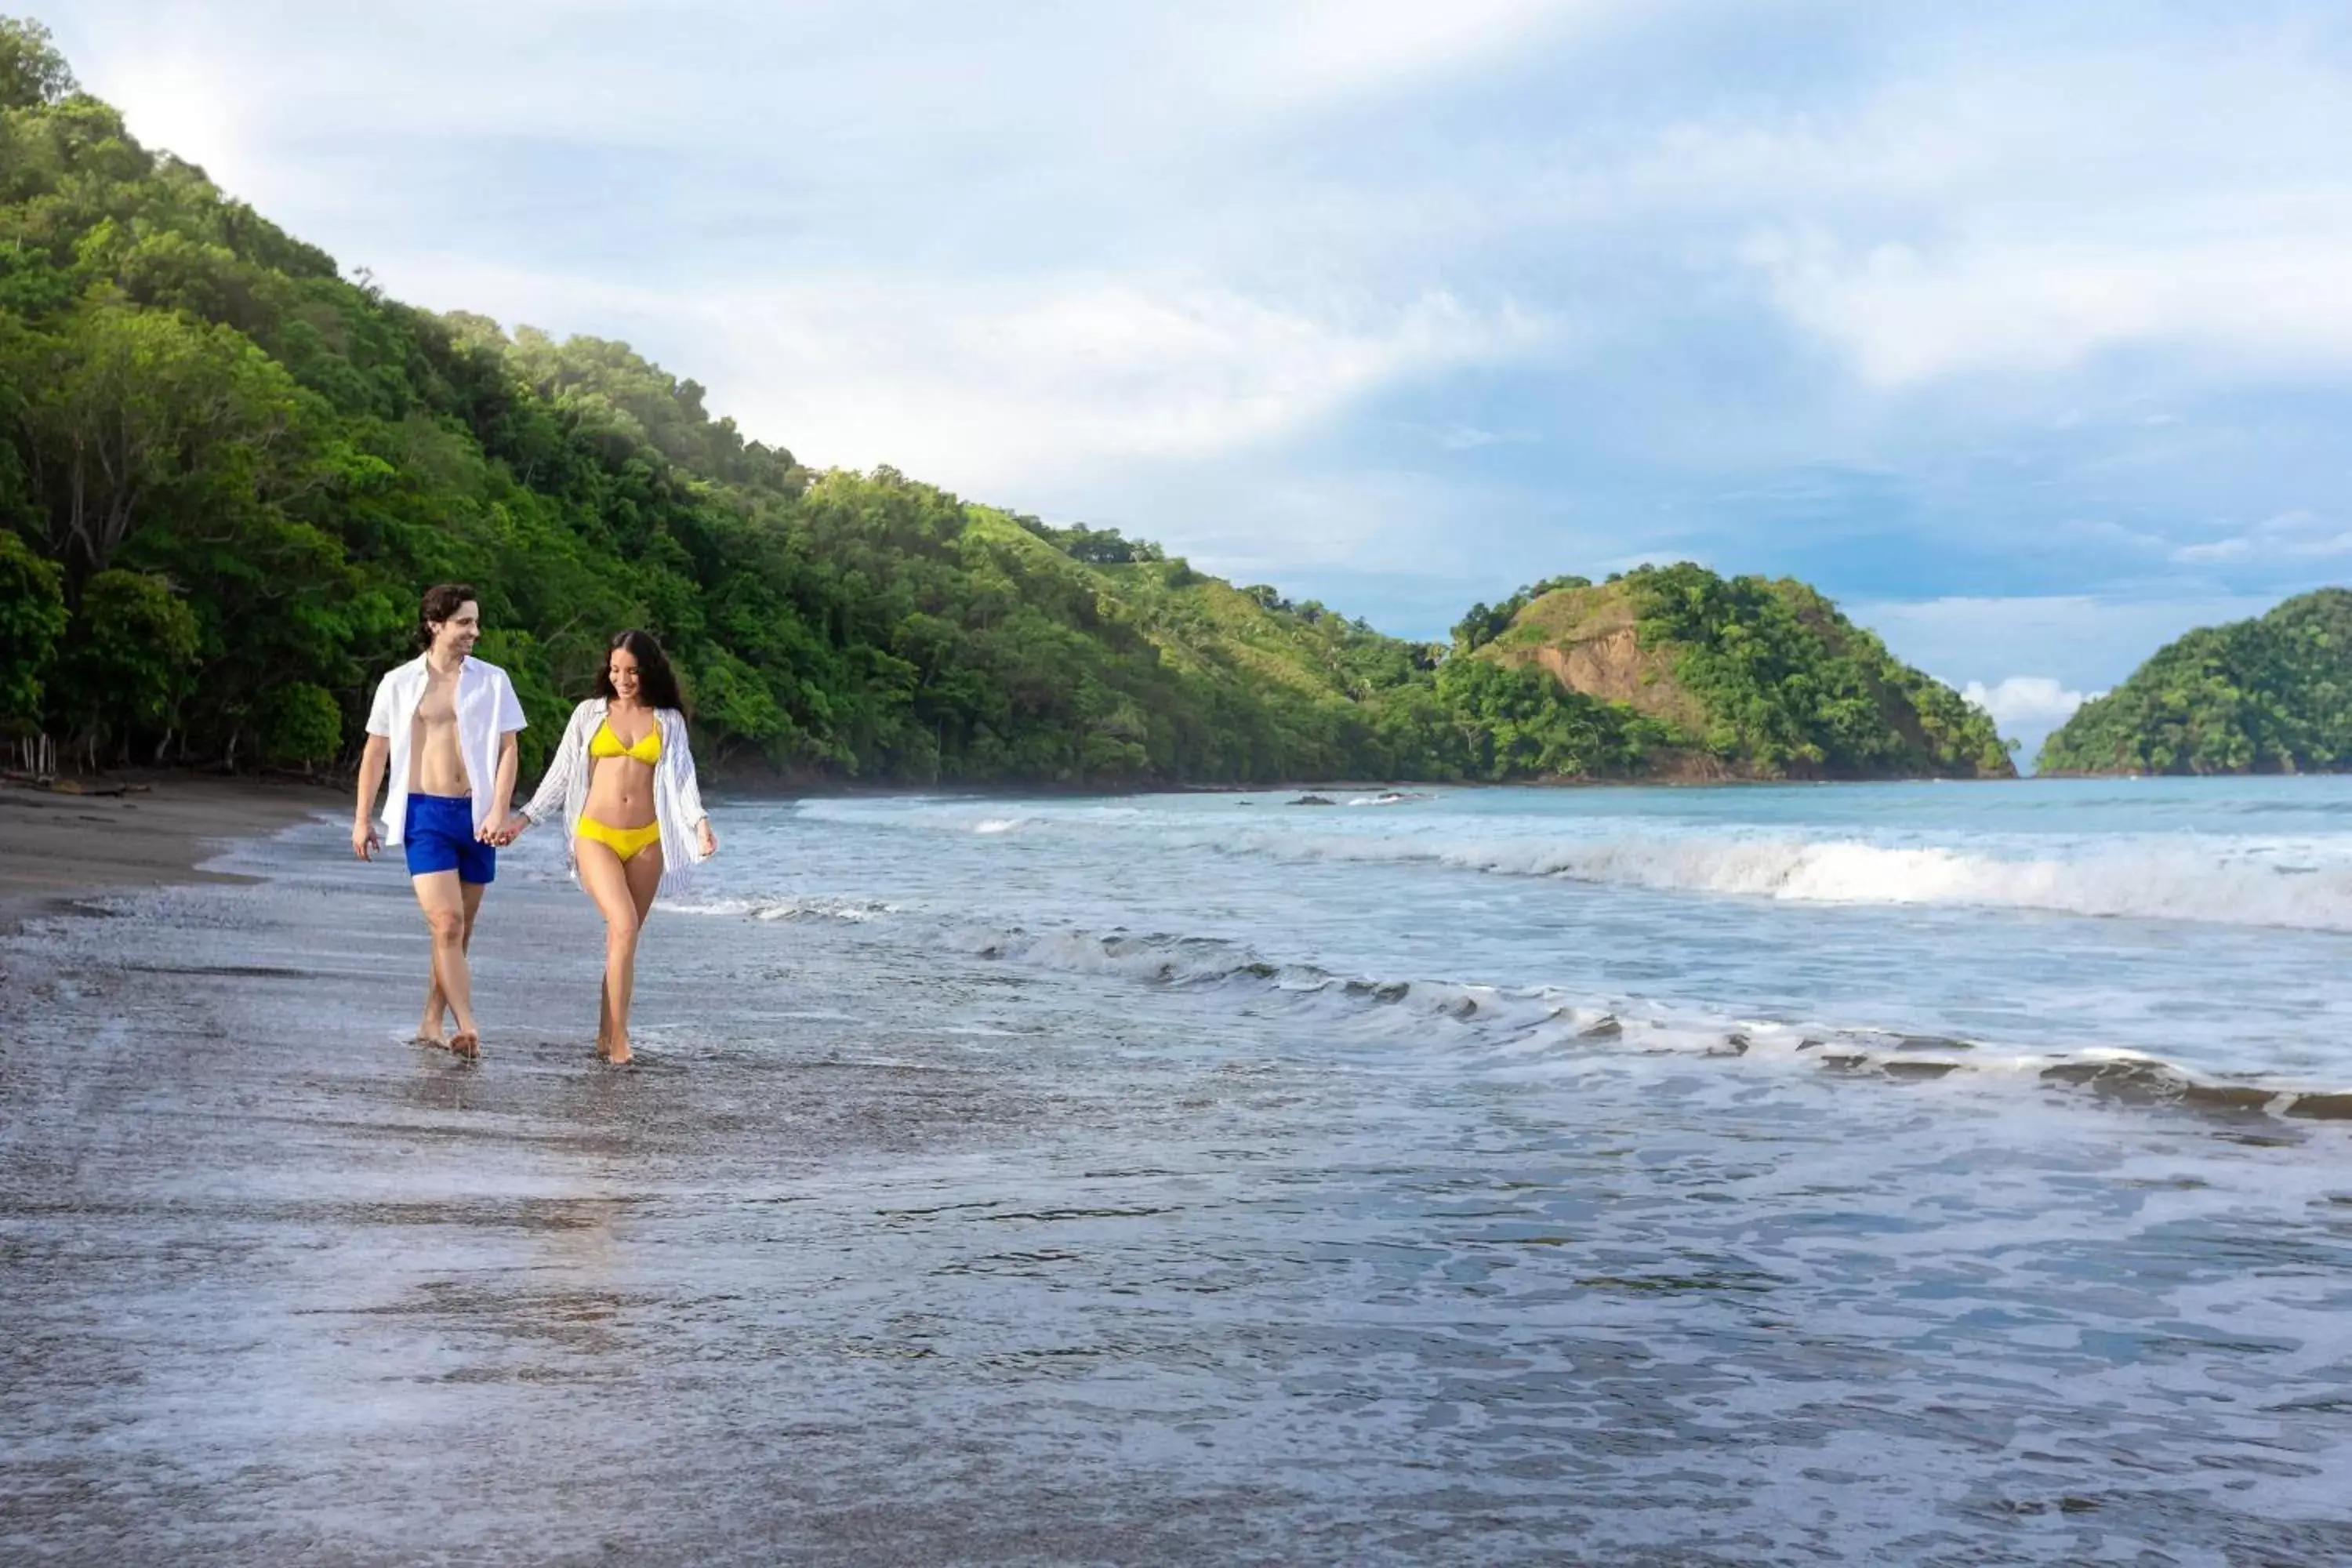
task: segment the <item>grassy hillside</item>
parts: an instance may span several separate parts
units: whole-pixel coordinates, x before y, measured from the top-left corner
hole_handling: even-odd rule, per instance
[[[2116,690],[2085,704],[2044,742],[2037,766],[2042,773],[2218,773],[2352,771],[2352,591],[2330,588],[2289,599],[2259,618],[2194,630],[2160,649]]]
[[[2015,769],[1990,719],[1942,684],[1895,660],[1874,635],[1852,624],[1820,593],[1792,579],[1723,578],[1694,564],[1643,568],[1599,586],[1573,579],[1533,595],[1472,657],[1517,669],[1540,670],[1566,689],[1601,705],[1643,752],[1643,771],[1684,775],[1762,778],[2010,777]]]

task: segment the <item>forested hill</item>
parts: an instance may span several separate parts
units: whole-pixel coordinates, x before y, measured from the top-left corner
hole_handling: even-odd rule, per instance
[[[1205,577],[1146,543],[975,506],[893,471],[815,473],[706,411],[703,393],[612,342],[549,337],[463,314],[436,317],[390,300],[215,188],[198,168],[136,143],[113,109],[80,92],[37,25],[0,19],[0,738],[42,731],[89,759],[313,766],[349,758],[375,676],[408,654],[417,589],[437,580],[477,584],[488,629],[480,652],[512,671],[531,719],[525,762],[534,768],[569,700],[584,691],[612,630],[643,625],[663,637],[689,684],[698,739],[714,759],[789,779],[1096,784],[1364,777],[1426,779],[1689,774],[1694,755],[1744,774],[1984,772],[1983,757],[1889,743],[1906,721],[1828,646],[1783,635],[1828,609],[1683,567],[1659,635],[1693,636],[1707,721],[1694,728],[1474,649],[1401,642],[1316,605]],[[1863,737],[1874,702],[1887,733]]]
[[[2037,768],[2043,774],[2352,772],[2352,591],[2331,587],[2286,600],[2261,617],[2189,632],[2159,650],[2116,690],[2084,704],[2042,748]]]
[[[1457,647],[1474,661],[1499,671],[1541,672],[1586,701],[1643,773],[1686,778],[2012,777],[2015,768],[1989,716],[1946,686],[1894,658],[1876,637],[1852,624],[1818,591],[1790,579],[1723,578],[1690,563],[1642,568],[1600,585],[1571,576],[1534,585],[1501,607],[1479,606],[1456,630]]]

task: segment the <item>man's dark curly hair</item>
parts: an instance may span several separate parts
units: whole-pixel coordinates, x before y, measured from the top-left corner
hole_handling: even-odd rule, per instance
[[[478,602],[478,595],[472,585],[459,583],[445,583],[430,586],[422,596],[416,635],[419,651],[430,650],[435,637],[434,626],[436,623],[448,621],[467,601]]]

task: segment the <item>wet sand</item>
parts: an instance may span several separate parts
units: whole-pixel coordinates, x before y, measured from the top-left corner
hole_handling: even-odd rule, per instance
[[[1024,968],[839,920],[655,915],[643,954],[635,1069],[591,1060],[600,924],[542,837],[502,858],[474,949],[487,1056],[477,1065],[404,1043],[423,993],[425,937],[398,865],[356,866],[331,820],[215,865],[268,879],[83,894],[0,942],[0,1563],[2334,1563],[2352,1559],[2341,1500],[2341,1166],[2286,1156],[2335,1131],[2268,1124],[2220,1142],[2210,1127],[1825,1086],[1799,1095],[1700,1063],[1612,1053],[1557,1096],[1518,1073],[1313,1037],[1282,1003],[1207,1011],[1183,988]]]
[[[1010,1079],[905,1014],[919,975],[873,973],[863,994],[808,994],[786,970],[715,978],[696,965],[696,921],[673,916],[648,928],[635,1069],[592,1061],[597,919],[574,889],[504,867],[477,936],[475,969],[487,1055],[477,1064],[404,1043],[422,995],[425,939],[397,868],[352,865],[332,823],[299,827],[268,882],[79,892],[0,941],[0,1561],[119,1563],[966,1563],[1286,1560],[1285,1529],[1249,1505],[1296,1491],[1169,1481],[1168,1455],[1108,1448],[1054,1413],[1069,1362],[1013,1324],[938,1316],[927,1219],[941,1205],[1024,1216],[1118,1206],[1039,1151],[1103,1095],[1087,1058]],[[958,1333],[989,1337],[991,1354],[950,1357],[950,1386],[927,1370]],[[163,832],[121,877],[168,875]],[[1139,1458],[1162,1479],[1130,1485]]]
[[[133,774],[127,793],[66,793],[0,782],[0,931],[6,931],[28,911],[68,904],[90,893],[183,882],[249,879],[196,869],[226,843],[275,831],[319,812],[349,811],[349,792],[333,786],[279,781],[200,779],[171,774]],[[89,792],[121,789],[125,781],[91,781],[81,787]]]

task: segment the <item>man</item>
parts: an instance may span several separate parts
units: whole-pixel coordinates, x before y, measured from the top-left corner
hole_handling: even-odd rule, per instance
[[[506,671],[469,655],[480,634],[479,608],[470,585],[443,583],[423,595],[418,628],[420,657],[385,674],[375,693],[360,767],[352,845],[356,857],[369,860],[379,847],[400,846],[431,936],[431,978],[417,1040],[472,1058],[479,1054],[479,1036],[472,1006],[467,953],[482,894],[495,877],[495,841],[509,814],[518,767],[517,736],[527,721]],[[390,783],[385,816],[388,835],[379,839],[373,814],[377,789],[388,775]],[[455,1034],[443,1038],[444,1007],[457,1025]]]

